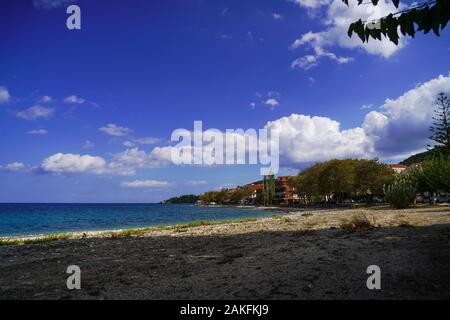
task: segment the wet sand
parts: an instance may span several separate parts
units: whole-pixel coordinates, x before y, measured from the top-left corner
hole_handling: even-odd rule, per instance
[[[316,210],[291,213],[250,222],[144,232],[138,236],[113,238],[100,234],[87,234],[85,238],[70,239],[36,244],[0,246],[0,299],[446,299],[450,298],[450,207],[439,206],[399,210],[384,208],[352,210]],[[77,264],[81,269],[81,290],[69,291],[66,287],[66,267]],[[366,286],[367,275],[366,270],[369,265],[378,265],[381,269],[381,290],[368,290]],[[343,222],[363,213],[372,224],[373,228],[358,230],[342,230]]]

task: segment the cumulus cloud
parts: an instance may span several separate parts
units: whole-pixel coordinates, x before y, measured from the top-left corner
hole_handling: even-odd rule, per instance
[[[73,95],[66,97],[63,101],[64,103],[71,104],[83,104],[86,100],[75,95]]]
[[[326,11],[326,17],[324,20],[324,30],[317,32],[310,31],[303,34],[291,44],[291,49],[297,49],[301,47],[306,47],[313,50],[315,54],[310,54],[297,58],[291,65],[292,68],[301,68],[307,70],[319,64],[319,60],[324,58],[332,60],[339,64],[344,64],[352,61],[352,57],[340,56],[330,51],[331,48],[338,47],[348,49],[360,49],[371,55],[376,55],[388,58],[405,46],[406,42],[404,37],[400,38],[398,47],[383,36],[381,41],[370,40],[368,43],[362,43],[357,36],[348,37],[347,31],[350,24],[360,19],[366,21],[380,18],[404,8],[397,9],[391,1],[380,1],[377,6],[369,5],[362,5],[358,6],[356,1],[350,1],[348,8],[341,0],[325,1],[309,1],[295,0],[296,3],[306,8],[317,8],[321,6],[327,6]]]
[[[431,123],[436,98],[441,91],[450,96],[450,74],[446,76],[441,75],[436,78],[415,87],[396,98],[386,99],[381,108],[374,110],[369,110],[360,126],[346,129],[342,128],[338,121],[325,117],[294,114],[267,122],[264,128],[278,131],[279,139],[280,165],[284,167],[298,168],[312,162],[349,158],[370,158],[379,157],[383,160],[406,158],[410,154],[424,149],[429,142],[427,138],[429,134],[428,129]],[[176,147],[172,146],[154,147],[150,152],[134,147],[112,155],[109,162],[98,156],[57,153],[45,159],[39,167],[41,171],[52,173],[84,173],[118,175],[134,175],[138,169],[159,168],[172,164],[172,152]],[[4,170],[12,171],[16,168],[20,169],[21,163],[0,167]],[[202,185],[205,181],[190,181],[187,185]],[[242,141],[245,137],[235,132],[235,138]],[[189,152],[194,152],[194,146],[190,146],[184,151]],[[210,146],[206,145],[202,150],[208,154]]]
[[[16,117],[27,120],[35,120],[39,118],[44,118],[44,119],[49,117],[54,113],[54,109],[45,107],[38,105],[33,106],[27,109],[16,113]]]
[[[372,111],[366,115],[363,124],[363,129],[375,139],[375,147],[381,156],[390,156],[403,153],[412,152],[422,149],[430,142],[427,138],[429,135],[429,128],[431,124],[435,102],[439,93],[443,92],[448,95],[450,94],[450,75],[446,76],[441,75],[436,78],[422,84],[412,89],[395,99],[386,99],[380,111]]]
[[[42,162],[41,167],[45,172],[58,173],[91,173],[100,174],[104,173],[107,166],[106,162],[102,157],[88,155],[70,154],[57,153],[47,158]]]
[[[110,123],[103,127],[99,128],[99,131],[111,136],[120,137],[126,136],[132,132],[132,130],[128,128],[119,126],[115,124]]]
[[[151,152],[146,152],[137,148],[131,148],[119,153],[114,155],[112,164],[113,166],[129,168],[138,169],[153,168],[157,168],[162,167],[168,165],[171,161],[171,153],[172,147],[168,146],[166,147],[155,147]]]
[[[6,87],[0,86],[0,104],[3,104],[9,102],[10,98],[10,96],[9,92]]]
[[[0,170],[14,172],[16,172],[24,170],[27,167],[21,162],[12,162],[14,163],[10,163],[3,166],[0,165]]]
[[[371,157],[374,153],[370,138],[363,129],[358,127],[346,130],[342,130],[338,122],[325,117],[314,117],[296,114],[293,114],[288,117],[284,117],[274,121],[268,122],[265,128],[274,130],[278,130],[280,141],[280,164],[284,166],[294,166],[303,163],[328,160],[333,158],[366,157]]]
[[[27,134],[34,135],[47,135],[48,133],[48,131],[44,129],[38,129],[36,130],[31,130],[26,132]]]
[[[152,180],[136,180],[134,181],[125,181],[121,183],[121,186],[125,188],[165,188],[170,186],[171,184],[170,183],[166,181]]]

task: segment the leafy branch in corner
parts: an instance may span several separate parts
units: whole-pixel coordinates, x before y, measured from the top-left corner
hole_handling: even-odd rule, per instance
[[[444,29],[450,19],[450,0],[435,0],[425,2],[420,4],[416,4],[404,10],[393,13],[379,19],[368,21],[359,20],[350,24],[348,31],[348,36],[351,37],[355,32],[363,42],[368,42],[371,37],[377,40],[381,40],[381,35],[386,36],[391,41],[398,45],[399,36],[398,31],[400,31],[403,36],[408,35],[414,38],[416,33],[422,31],[425,35],[432,30],[437,36],[440,36],[440,31]],[[364,3],[363,0],[357,0],[358,5],[371,3],[376,6],[380,0],[368,0]],[[397,9],[401,0],[391,0]],[[349,0],[341,0],[348,6]]]

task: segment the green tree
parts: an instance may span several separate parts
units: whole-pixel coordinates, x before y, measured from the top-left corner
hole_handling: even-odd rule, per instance
[[[432,140],[436,143],[434,146],[428,146],[437,149],[446,155],[450,155],[450,101],[444,93],[440,93],[437,101],[437,105],[435,111],[435,115],[433,118],[434,121],[432,126],[430,128],[432,135],[428,138]]]
[[[406,9],[388,15],[377,20],[367,21],[359,20],[350,24],[348,31],[348,36],[351,37],[353,33],[357,34],[362,42],[368,42],[371,37],[377,40],[382,40],[381,34],[386,36],[389,40],[398,45],[399,36],[398,32],[399,28],[403,36],[407,35],[414,37],[416,32],[423,31],[424,35],[432,31],[438,36],[440,36],[440,30],[444,29],[450,19],[450,1],[446,0],[432,0],[419,3],[415,3]],[[396,7],[399,8],[400,0],[391,0]],[[374,6],[378,5],[379,0],[370,0]],[[361,0],[356,0],[359,5],[368,3]],[[345,4],[349,5],[349,0],[342,0]]]
[[[407,208],[413,204],[416,197],[417,189],[417,185],[414,178],[410,175],[406,174],[401,174],[403,175],[398,176],[394,182],[390,185],[385,188],[385,197],[386,201],[390,203],[394,208],[400,209]]]
[[[348,194],[352,193],[355,189],[355,171],[354,160],[332,160],[325,163],[322,171],[319,177],[320,189],[322,194],[334,194],[338,202],[343,199],[344,194]]]
[[[370,202],[371,197],[367,197],[369,190],[371,194],[383,194],[383,186],[392,182],[394,177],[394,173],[387,165],[380,163],[376,160],[362,160],[349,159],[345,160],[333,160],[322,163],[318,163],[300,172],[291,182],[291,186],[295,187],[299,195],[307,196],[310,199],[335,195],[338,201],[342,200],[345,195],[349,195],[366,196]]]
[[[264,176],[263,185],[262,196],[263,194],[263,202],[265,206],[271,205],[273,204],[273,200],[275,196],[275,192],[276,184],[275,177],[273,174],[269,174],[271,175]]]
[[[191,194],[187,195],[183,195],[178,197],[173,197],[168,199],[164,201],[164,203],[175,204],[190,204],[195,203],[198,199],[199,201],[199,196]]]
[[[298,193],[307,197],[311,199],[321,195],[319,181],[320,175],[323,169],[323,163],[317,163],[306,169],[300,172],[295,178],[290,181],[290,185],[296,189]]]
[[[248,189],[250,188],[243,187],[245,188],[237,188],[231,192],[230,193],[230,201],[233,203],[238,204],[239,202],[248,198],[252,195],[252,190]]]
[[[424,162],[421,169],[416,169],[411,172],[411,176],[414,178],[419,190],[419,191],[423,192],[427,191],[435,193],[438,192],[450,192],[450,157],[446,157],[440,154],[432,160]]]
[[[383,193],[383,186],[392,183],[394,178],[394,174],[393,170],[389,168],[386,164],[380,163],[376,160],[358,160],[355,164],[355,189],[356,193],[363,195],[370,195],[375,194],[382,195]],[[370,196],[368,198],[368,202],[370,202],[372,197]]]

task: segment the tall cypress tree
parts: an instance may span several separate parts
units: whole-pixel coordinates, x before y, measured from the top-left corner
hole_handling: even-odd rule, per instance
[[[268,174],[270,175],[264,176],[263,185],[263,198],[264,204],[265,206],[272,205],[274,197],[275,197],[275,191],[276,185],[275,176],[272,174]]]
[[[434,123],[430,128],[432,135],[428,138],[436,142],[434,146],[429,146],[429,147],[441,152],[445,155],[450,155],[450,101],[444,93],[440,93],[437,101],[437,105],[435,111],[435,116],[433,116]]]

